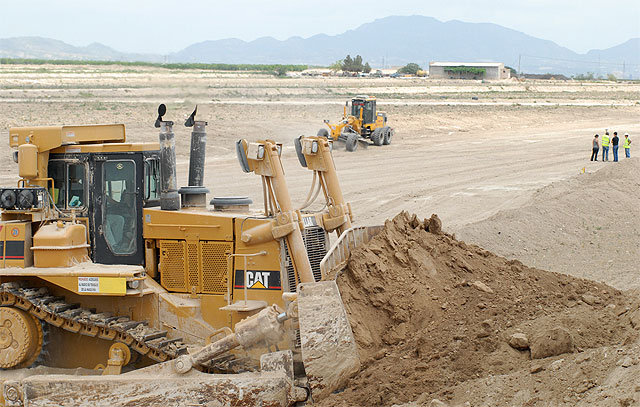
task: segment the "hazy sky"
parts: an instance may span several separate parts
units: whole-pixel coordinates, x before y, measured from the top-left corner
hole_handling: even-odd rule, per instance
[[[541,38],[550,40],[581,53],[591,49],[607,48],[621,43],[633,37],[640,37],[640,0],[495,0],[491,1],[463,0],[438,1],[430,0],[340,0],[228,0],[224,1],[188,0],[0,0],[0,38],[19,36],[42,36],[61,40],[74,45],[87,45],[93,42],[99,42],[121,51],[134,52],[168,53],[179,50],[195,42],[233,37],[249,40],[264,36],[286,39],[291,36],[307,37],[318,33],[337,34],[382,17],[393,15],[425,15],[444,21],[455,19],[467,22],[489,22],[498,24]]]

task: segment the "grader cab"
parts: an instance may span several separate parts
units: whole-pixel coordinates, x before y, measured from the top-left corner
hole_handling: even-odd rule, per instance
[[[335,141],[345,142],[347,151],[356,151],[358,144],[368,146],[370,140],[375,146],[389,145],[394,134],[394,130],[387,125],[387,118],[386,113],[377,111],[376,103],[377,101],[375,97],[367,96],[357,96],[352,99],[349,112],[349,102],[346,102],[343,113],[342,119],[336,124],[331,124],[328,119],[324,121],[330,130],[323,128],[318,131],[317,135],[322,137],[329,138]]]
[[[329,248],[329,232],[341,234],[351,227],[351,209],[342,196],[331,154],[331,142],[322,136],[296,139],[297,158],[314,172],[315,197],[322,189],[327,210],[313,214],[292,206],[281,162],[282,145],[271,140],[239,141],[236,146],[241,169],[262,177],[264,210],[251,211],[248,197],[213,198],[209,207],[203,182],[207,123],[191,116],[186,123],[192,130],[189,186],[177,188],[174,122],[162,120],[166,110],[161,104],[156,125],[160,130],[158,143],[131,143],[126,140],[124,125],[104,125],[13,128],[9,130],[10,144],[16,151],[20,180],[16,187],[0,188],[0,368],[1,402],[11,406],[56,404],[77,406],[95,399],[115,406],[153,403],[188,405],[205,401],[251,405],[285,405],[322,398],[337,388],[360,367],[355,343],[335,282],[324,280],[319,266]]]

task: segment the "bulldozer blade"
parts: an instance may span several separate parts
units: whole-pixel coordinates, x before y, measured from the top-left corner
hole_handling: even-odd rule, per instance
[[[302,358],[310,389],[312,398],[317,401],[329,395],[334,391],[343,387],[348,379],[360,369],[360,363],[357,346],[335,281],[323,281],[319,282],[300,284],[298,292],[298,307]]]
[[[307,397],[304,390],[293,385],[293,358],[290,350],[262,355],[260,372],[255,372],[236,374],[208,374],[193,370],[187,374],[179,374],[175,372],[171,362],[162,363],[128,373],[110,376],[38,375],[30,376],[18,381],[7,380],[3,384],[3,393],[6,406],[68,406],[91,407],[107,405],[111,407],[163,405],[161,406],[184,406],[193,405],[222,406],[235,405],[263,407],[269,406],[278,407],[290,406]]]

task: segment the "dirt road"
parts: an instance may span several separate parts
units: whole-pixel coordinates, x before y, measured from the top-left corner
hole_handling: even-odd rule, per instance
[[[23,125],[66,124],[109,122],[125,122],[130,141],[153,141],[158,136],[153,126],[156,103],[165,102],[169,107],[167,118],[180,123],[198,102],[203,118],[209,121],[209,133],[206,183],[214,195],[250,195],[259,207],[262,194],[259,180],[254,176],[243,174],[236,163],[233,142],[239,138],[272,138],[285,143],[284,164],[293,198],[302,203],[312,176],[297,163],[291,140],[299,134],[315,134],[324,119],[337,120],[341,116],[343,102],[351,93],[379,94],[379,108],[387,111],[397,134],[391,146],[362,148],[352,155],[337,145],[334,155],[345,195],[352,204],[359,223],[381,223],[402,208],[422,216],[437,212],[452,229],[489,217],[501,209],[514,208],[527,200],[535,189],[578,173],[583,166],[590,172],[602,165],[587,162],[592,134],[609,128],[640,135],[640,106],[634,103],[640,93],[640,85],[605,83],[581,84],[548,81],[535,83],[502,82],[496,83],[380,79],[362,80],[355,78],[314,78],[284,79],[178,71],[160,72],[145,68],[118,70],[113,67],[51,67],[35,70],[28,67],[4,67],[0,79],[0,128]],[[186,184],[189,130],[177,125],[179,179]],[[15,180],[16,165],[4,159],[0,165],[0,180],[7,182]],[[576,104],[610,104],[622,102],[626,106],[585,106]]]

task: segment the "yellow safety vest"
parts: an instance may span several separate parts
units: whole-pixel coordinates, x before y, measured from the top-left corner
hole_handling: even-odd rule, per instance
[[[626,149],[630,148],[630,140],[629,138],[625,138],[625,143],[624,141],[623,147]]]
[[[610,140],[608,135],[604,135],[602,138],[602,146],[604,147],[608,147],[609,145],[609,140]]]

